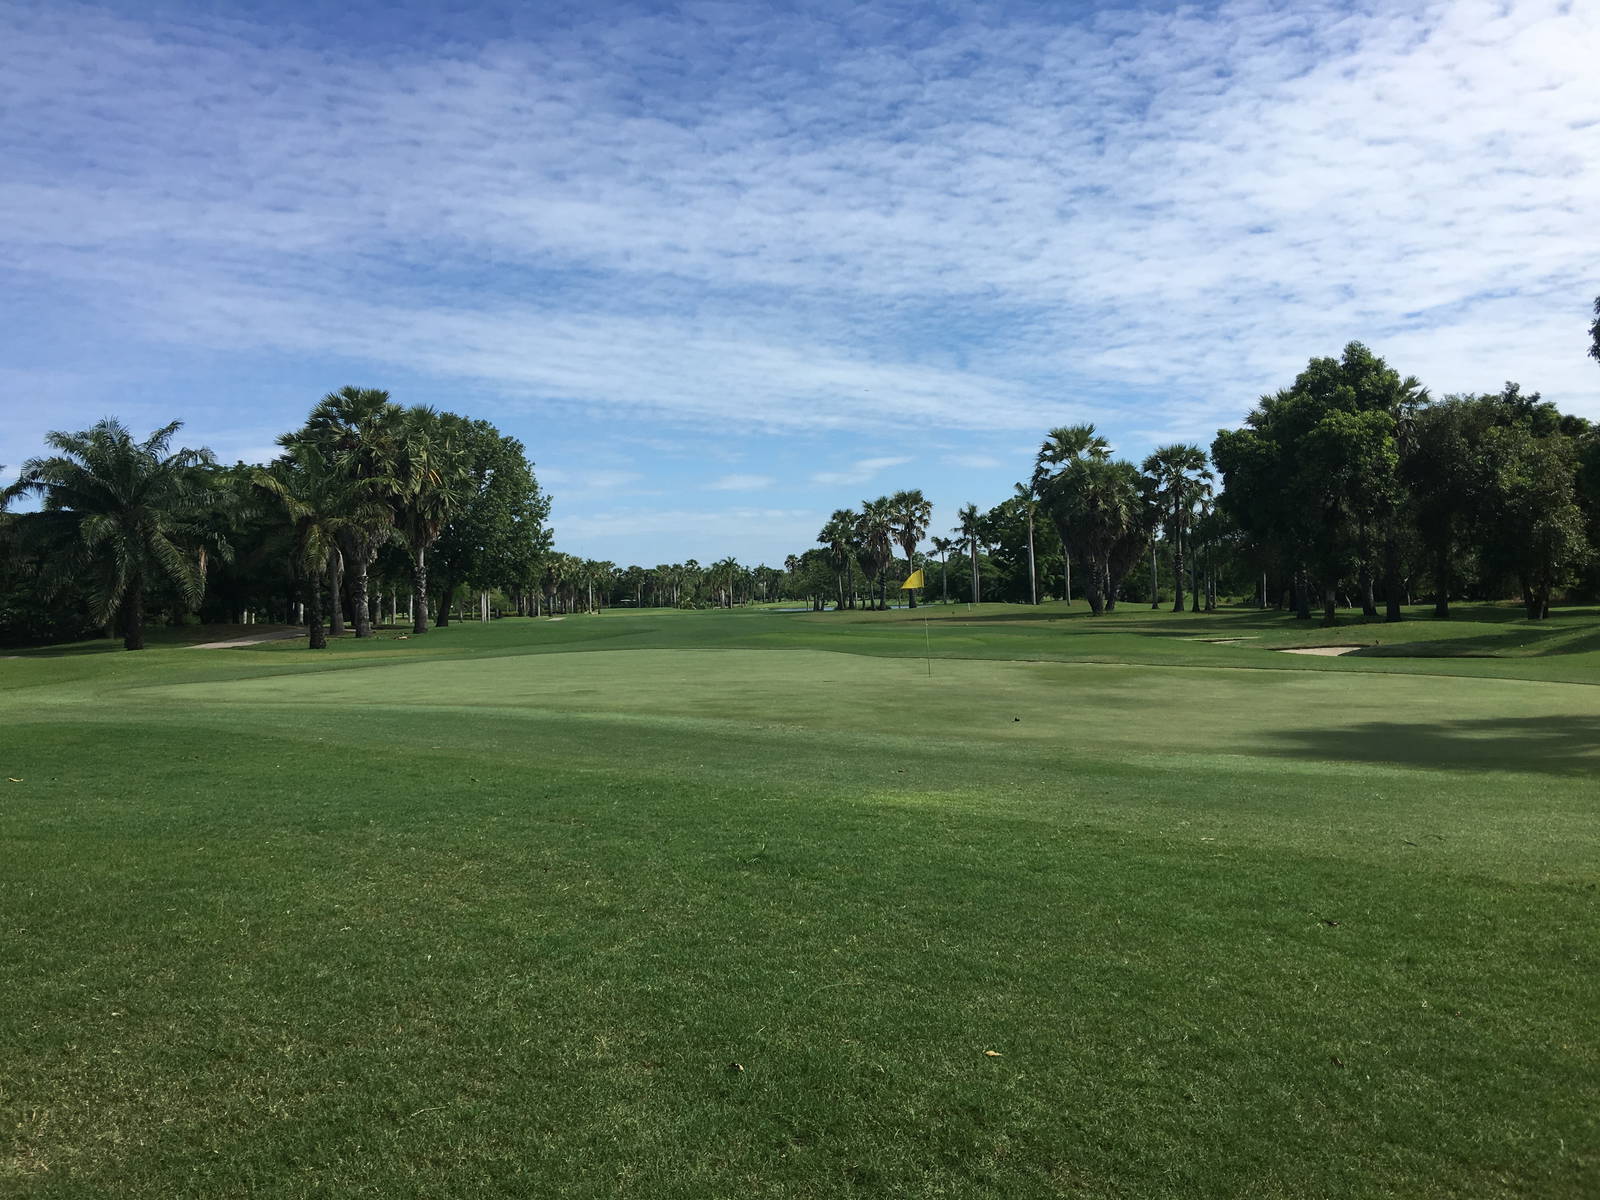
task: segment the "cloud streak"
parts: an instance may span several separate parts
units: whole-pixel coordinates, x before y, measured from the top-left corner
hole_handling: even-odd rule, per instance
[[[794,13],[732,8],[611,16],[520,40],[480,38],[373,54],[303,44],[263,25],[139,22],[69,5],[0,9],[7,111],[0,262],[37,296],[146,343],[334,356],[483,385],[504,404],[616,410],[707,428],[868,432],[906,426],[1030,431],[1081,418],[1141,437],[1206,437],[1317,354],[1358,336],[1439,391],[1492,387],[1508,376],[1581,409],[1596,389],[1582,349],[1583,311],[1600,270],[1591,217],[1598,194],[1600,9],[1552,1],[1360,5],[1234,0],[1207,11],[1109,10],[1072,23],[994,7],[963,23],[888,4]]]

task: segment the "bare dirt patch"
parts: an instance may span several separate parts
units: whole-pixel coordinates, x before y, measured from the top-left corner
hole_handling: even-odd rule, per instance
[[[263,643],[305,637],[309,636],[304,630],[279,630],[262,634],[236,639],[195,644],[188,648],[201,649],[216,649],[245,647]]]

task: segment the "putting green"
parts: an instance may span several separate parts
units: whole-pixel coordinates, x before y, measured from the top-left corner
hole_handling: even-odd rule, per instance
[[[485,710],[532,719],[606,717],[718,727],[957,741],[1138,759],[1196,755],[1295,758],[1545,773],[1600,769],[1600,688],[1532,681],[1387,674],[1362,675],[1042,662],[951,660],[925,662],[816,651],[641,650],[583,654],[520,655],[437,662],[394,662],[378,667],[134,688],[131,695],[165,703],[428,710]]]

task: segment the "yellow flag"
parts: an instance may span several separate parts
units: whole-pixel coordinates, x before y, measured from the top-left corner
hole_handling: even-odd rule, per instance
[[[925,587],[924,570],[918,569],[911,574],[900,586],[899,590],[904,590],[919,589]]]

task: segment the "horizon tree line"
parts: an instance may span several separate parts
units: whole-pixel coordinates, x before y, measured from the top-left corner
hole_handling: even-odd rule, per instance
[[[0,636],[14,642],[91,624],[115,630],[129,649],[142,648],[150,600],[173,618],[268,615],[306,623],[313,648],[351,627],[357,639],[398,618],[402,592],[413,635],[447,622],[462,587],[497,593],[519,615],[590,612],[618,604],[721,608],[783,599],[836,610],[887,609],[890,568],[938,570],[940,600],[950,601],[953,556],[957,600],[1041,603],[1047,596],[1074,603],[1074,569],[1091,615],[1108,612],[1137,592],[1155,608],[1169,594],[1173,612],[1214,610],[1220,592],[1334,622],[1340,606],[1396,621],[1416,595],[1431,595],[1436,617],[1448,617],[1452,597],[1495,598],[1515,589],[1531,619],[1543,619],[1562,590],[1600,595],[1600,430],[1508,382],[1499,392],[1434,397],[1356,341],[1337,358],[1313,358],[1289,386],[1259,398],[1239,428],[1220,430],[1209,451],[1188,442],[1157,447],[1135,467],[1087,423],[1048,430],[1025,479],[989,511],[963,504],[948,535],[930,534],[934,507],[917,488],[834,510],[811,549],[785,557],[783,570],[723,560],[623,567],[555,552],[543,494],[521,444],[484,422],[422,406],[400,407],[381,389],[346,387],[323,397],[267,466],[221,466],[207,449],[171,448],[179,421],[139,439],[111,417],[79,433],[55,432],[0,497],[0,545],[9,573],[0,590]],[[1600,297],[1586,352],[1600,362]],[[38,512],[15,514],[5,508],[24,495],[40,500]]]

